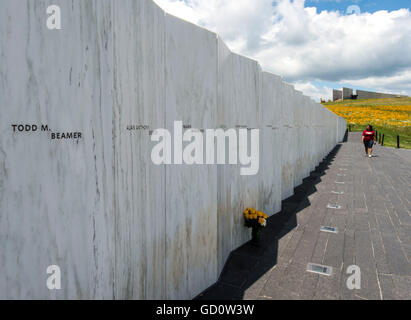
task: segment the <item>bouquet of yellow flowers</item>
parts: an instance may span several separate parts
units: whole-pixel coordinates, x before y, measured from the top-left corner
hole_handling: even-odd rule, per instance
[[[256,209],[252,208],[248,208],[244,211],[245,225],[246,227],[251,228],[265,228],[267,223],[266,220],[269,216],[267,215],[261,211],[257,211]]]
[[[244,212],[245,226],[249,228],[252,228],[252,243],[257,246],[259,246],[261,230],[262,228],[266,227],[268,215],[267,215],[261,211],[258,211],[254,208],[247,208]]]

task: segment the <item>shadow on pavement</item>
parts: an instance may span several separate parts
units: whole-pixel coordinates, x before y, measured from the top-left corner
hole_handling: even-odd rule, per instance
[[[278,241],[299,225],[297,224],[297,214],[311,205],[308,197],[317,191],[316,185],[321,182],[321,177],[325,175],[330,163],[334,160],[342,145],[337,145],[318,167],[311,173],[309,177],[303,180],[303,184],[295,188],[293,196],[287,199],[282,202],[282,211],[268,219],[267,227],[262,231],[261,238],[261,247],[255,247],[249,242],[232,252],[229,257],[217,282],[212,286],[195,298],[195,300],[240,300],[244,298],[244,292],[277,264],[278,256]]]

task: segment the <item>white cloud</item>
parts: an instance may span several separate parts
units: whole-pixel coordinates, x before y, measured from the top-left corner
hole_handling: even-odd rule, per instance
[[[169,13],[186,20],[200,25],[218,33],[233,50],[241,50],[245,47],[249,47],[258,46],[258,42],[260,37],[272,24],[273,7],[270,0],[187,0],[155,0],[156,3]],[[243,43],[245,45],[237,46],[234,44]]]
[[[360,86],[364,87],[373,88],[378,91],[390,93],[395,93],[409,95],[411,94],[411,69],[407,69],[392,76],[369,77],[357,80],[351,80],[350,83],[355,86]]]
[[[301,91],[306,95],[311,97],[317,101],[321,101],[319,100],[324,99],[327,101],[332,99],[332,88],[325,86],[316,86],[314,85],[310,82],[304,82],[298,81],[294,83],[294,85],[295,89]]]
[[[385,11],[355,15],[346,15],[337,11],[327,11],[317,12],[316,8],[304,8],[304,0],[275,0],[260,0],[154,0],[168,12],[182,18],[201,25],[218,33],[233,51],[249,56],[259,61],[264,69],[280,75],[290,82],[308,83],[317,80],[345,83],[364,86],[378,90],[411,93],[411,13],[407,8],[391,12]],[[312,87],[306,85],[304,93],[314,92]],[[317,88],[317,93],[325,92],[325,88]]]

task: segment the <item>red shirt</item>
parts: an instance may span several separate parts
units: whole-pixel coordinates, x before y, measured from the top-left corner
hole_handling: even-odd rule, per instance
[[[375,134],[375,132],[374,131],[370,131],[364,130],[363,135],[365,141],[370,141],[374,140]]]

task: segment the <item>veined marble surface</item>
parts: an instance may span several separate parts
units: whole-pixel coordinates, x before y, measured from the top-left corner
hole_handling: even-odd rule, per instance
[[[261,210],[270,216],[281,211],[281,200],[282,180],[281,171],[282,167],[281,163],[282,155],[282,137],[284,128],[282,125],[281,95],[282,81],[280,77],[263,71],[262,78],[262,118],[260,126],[261,132],[262,145],[260,155],[261,163],[260,165],[262,189],[262,205]]]
[[[283,123],[282,142],[282,183],[281,182],[282,190],[282,200],[283,200],[293,195],[294,191],[295,160],[297,151],[296,149],[297,143],[296,130],[294,126],[294,109],[296,97],[294,87],[283,82],[283,88],[281,96],[282,105],[281,106]]]
[[[166,165],[155,166],[151,159],[151,150],[154,145],[150,138],[150,131],[165,127],[166,117],[165,46],[165,19],[164,12],[150,1],[121,0],[113,2],[113,22],[114,51],[113,70],[114,77],[113,124],[115,221],[115,299],[163,299],[170,298],[166,293],[166,213],[170,218],[174,215],[166,208]],[[127,130],[135,125],[135,130]]]
[[[217,165],[197,165],[175,164],[166,167],[166,226],[166,297],[172,299],[183,299],[195,297],[218,279],[217,264]],[[182,121],[184,126],[199,129],[215,128],[217,115],[217,38],[215,34],[166,14],[166,39],[165,43],[166,53],[166,88],[165,92],[166,114],[166,128],[174,135],[174,121]]]
[[[262,73],[257,62],[231,52],[221,40],[219,40],[218,83],[219,96],[218,121],[217,125],[236,129],[237,133],[240,126],[260,129],[262,113],[261,96],[261,89]],[[219,166],[218,199],[218,270],[220,273],[227,258],[231,251],[249,240],[251,236],[250,230],[244,227],[242,212],[248,207],[262,208],[261,161],[260,159],[260,172],[254,176],[240,176],[241,164],[233,165]],[[262,137],[260,131],[260,147]]]
[[[112,31],[111,1],[53,1],[64,13],[63,30],[53,31],[46,27],[46,9],[51,1],[5,0],[0,2],[0,107],[1,111],[0,144],[0,281],[0,299],[62,299],[113,298],[114,236],[112,120],[113,116]],[[50,291],[46,286],[46,268],[50,265],[60,265],[62,279],[62,290]],[[82,132],[82,139],[68,140],[51,140],[51,132]],[[38,126],[38,132],[13,132],[12,124],[33,124]],[[40,125],[47,125],[51,131],[40,132]]]

